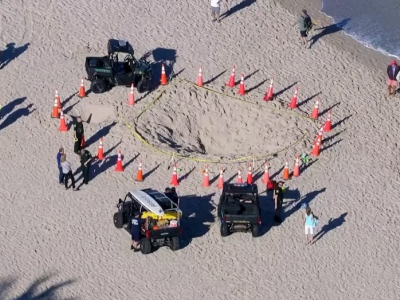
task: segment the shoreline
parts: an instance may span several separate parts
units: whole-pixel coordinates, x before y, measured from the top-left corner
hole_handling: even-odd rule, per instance
[[[362,63],[366,66],[379,72],[383,78],[386,78],[385,69],[391,59],[398,59],[394,56],[385,54],[376,49],[370,48],[363,44],[341,30],[335,33],[328,34],[322,37],[323,40],[336,48],[349,54],[358,62]],[[322,7],[322,0],[312,0],[308,1],[304,0],[283,0],[278,3],[276,0],[271,1],[271,7],[273,10],[273,2],[276,5],[280,5],[289,12],[297,17],[302,9],[306,9],[310,14],[311,18],[323,26],[332,25],[334,22],[333,18],[327,15],[321,11]]]

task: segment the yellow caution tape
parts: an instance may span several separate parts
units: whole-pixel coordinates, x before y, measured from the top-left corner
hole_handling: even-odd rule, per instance
[[[159,149],[151,144],[129,123],[122,117],[121,118],[122,121],[132,133],[136,137],[145,145],[151,149],[155,152],[167,156],[173,156],[197,162],[218,164],[224,163],[224,164],[244,162],[253,161],[257,161],[262,160],[280,153],[298,144],[308,136],[308,132],[304,133],[300,138],[293,143],[273,153],[264,154],[259,156],[252,155],[224,161],[207,159],[203,158],[194,157],[186,155],[182,155],[175,152],[169,152]],[[185,79],[176,79],[179,81],[188,83],[198,88],[207,90],[211,92],[225,96],[235,100],[244,102],[251,105],[260,106],[259,104],[251,102],[208,88],[204,87],[200,87],[193,83]],[[310,121],[315,121],[309,117],[292,111],[286,110],[280,110],[274,107],[262,106],[262,108],[279,111],[281,113],[286,113],[294,115],[294,116],[303,118]],[[160,99],[165,92],[164,88],[139,114],[136,118],[137,120],[153,105]]]

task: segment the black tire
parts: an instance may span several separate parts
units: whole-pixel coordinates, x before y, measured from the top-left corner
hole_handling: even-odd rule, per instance
[[[150,90],[150,80],[146,79],[147,78],[142,77],[138,83],[137,86],[137,90],[139,93],[143,93]]]
[[[113,218],[115,227],[118,228],[122,228],[123,226],[123,221],[122,214],[118,212],[114,214]]]
[[[95,78],[91,83],[91,88],[90,86],[91,92],[93,92],[95,94],[100,94],[105,92],[107,88],[105,80],[104,80],[100,78]]]
[[[221,225],[220,232],[222,237],[225,237],[229,235],[229,228],[227,223],[221,223]]]
[[[260,226],[258,225],[252,225],[251,229],[252,233],[252,236],[255,237],[259,237],[260,235]]]
[[[140,242],[140,249],[143,255],[144,254],[150,254],[152,250],[151,240],[150,242],[150,240],[146,238],[142,238]]]
[[[170,248],[172,251],[176,251],[180,249],[180,244],[179,237],[172,237],[170,240]]]

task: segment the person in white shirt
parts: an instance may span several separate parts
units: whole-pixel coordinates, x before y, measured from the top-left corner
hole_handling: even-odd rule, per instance
[[[72,173],[72,167],[70,163],[66,159],[66,154],[62,154],[61,157],[61,165],[64,176],[65,189],[67,190],[69,188],[68,185],[68,181],[70,177],[72,182],[72,187],[75,191],[75,181],[74,177]]]
[[[215,21],[220,22],[220,4],[221,0],[211,0],[211,7],[212,17],[212,21],[215,22]]]

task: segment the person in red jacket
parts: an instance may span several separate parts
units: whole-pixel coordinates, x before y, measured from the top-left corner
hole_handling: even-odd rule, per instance
[[[400,68],[397,63],[396,60],[393,60],[389,65],[387,68],[388,81],[387,82],[389,94],[389,96],[393,95],[397,95],[396,94],[398,88],[398,84],[397,77],[400,70]]]

